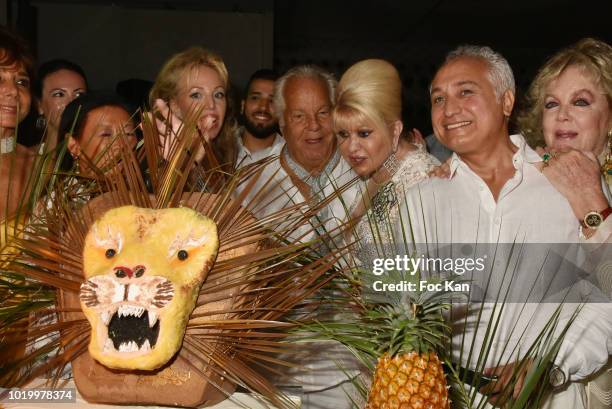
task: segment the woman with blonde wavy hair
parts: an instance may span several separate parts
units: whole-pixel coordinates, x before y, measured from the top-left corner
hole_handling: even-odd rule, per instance
[[[535,145],[545,142],[546,148],[540,150],[544,160],[543,172],[553,184],[568,200],[578,220],[582,222],[585,235],[589,236],[603,231],[600,225],[612,211],[609,204],[612,181],[612,46],[591,38],[586,38],[569,47],[558,52],[543,65],[529,88],[526,107],[518,118],[520,129]],[[612,231],[612,223],[603,224],[608,236]],[[597,225],[588,222],[586,215],[597,213],[592,219]]]
[[[585,236],[600,235],[609,239],[612,233],[612,218],[606,219],[612,212],[610,205],[612,181],[612,47],[604,42],[586,37],[573,45],[558,52],[543,65],[530,86],[527,96],[527,106],[518,117],[520,129],[534,145],[546,144],[546,149],[538,148],[544,160],[543,173],[568,200],[577,218],[581,222]],[[612,408],[612,367],[609,363],[601,375],[588,384],[589,409]],[[605,259],[596,266],[595,272],[605,293],[612,296],[612,265]]]
[[[156,113],[156,122],[161,135],[165,135],[167,123],[172,127],[172,132],[176,133],[185,120],[191,120],[195,123],[199,133],[211,145],[216,158],[222,164],[231,164],[235,161],[236,149],[232,135],[236,125],[233,117],[229,95],[230,85],[228,71],[221,57],[213,52],[199,47],[192,47],[172,56],[164,65],[158,75],[149,95],[150,106]],[[204,152],[201,148],[193,157],[197,163],[204,157]],[[168,152],[170,144],[166,140],[164,152]]]

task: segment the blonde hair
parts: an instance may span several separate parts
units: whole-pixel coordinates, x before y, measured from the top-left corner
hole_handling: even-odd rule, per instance
[[[220,77],[226,90],[227,106],[222,128],[212,143],[213,150],[218,161],[222,164],[228,164],[235,165],[238,150],[234,137],[234,133],[237,126],[233,111],[233,105],[231,99],[230,85],[228,71],[223,60],[218,54],[200,47],[191,47],[172,56],[162,67],[149,94],[150,107],[154,108],[156,99],[161,99],[168,102],[178,95],[178,83],[181,77],[191,70],[200,66],[205,66],[214,70]]]
[[[333,119],[333,126],[335,131],[348,126],[357,122],[372,121],[376,126],[386,127],[395,120],[401,120],[401,92],[402,84],[398,72],[393,65],[382,59],[367,59],[359,62],[350,67],[344,74],[339,82],[336,103],[332,111]]]
[[[227,69],[221,57],[215,53],[200,47],[192,47],[174,55],[164,64],[157,77],[149,95],[149,102],[151,107],[153,107],[156,99],[161,99],[167,102],[171,99],[176,97],[178,93],[178,83],[181,77],[189,70],[201,66],[206,66],[212,68],[221,78],[226,89],[229,83],[229,78]]]
[[[541,67],[531,84],[525,98],[525,105],[517,119],[520,130],[532,146],[544,144],[542,125],[542,118],[546,89],[551,82],[557,78],[570,66],[579,66],[591,74],[606,96],[609,106],[612,107],[612,47],[606,43],[592,38],[584,38],[573,45],[558,52]]]

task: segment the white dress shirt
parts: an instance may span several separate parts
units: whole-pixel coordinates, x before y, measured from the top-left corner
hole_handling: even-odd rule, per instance
[[[295,230],[289,237],[294,240],[305,242],[313,240],[317,234],[313,229],[313,225],[321,232],[325,231],[329,232],[337,231],[339,226],[348,220],[350,206],[353,202],[358,192],[357,184],[348,185],[356,176],[348,163],[341,156],[337,164],[326,178],[323,186],[317,191],[311,192],[318,197],[315,203],[331,196],[335,197],[317,216],[311,220],[311,225],[305,224]],[[295,213],[292,219],[278,224],[279,229],[286,228],[288,223],[294,223],[309,207],[303,205],[306,199],[292,181],[288,174],[281,165],[280,156],[267,165],[266,165],[255,186],[242,202],[256,217],[260,219],[286,208],[301,204],[302,214]],[[341,187],[347,187],[344,191],[336,193]]]
[[[567,200],[551,185],[534,164],[541,161],[539,155],[528,146],[521,135],[511,135],[511,141],[518,148],[512,159],[516,172],[504,185],[496,202],[486,183],[463,162],[457,154],[453,154],[450,165],[450,179],[432,178],[421,183],[407,193],[402,211],[403,219],[396,227],[399,232],[409,224],[414,234],[414,243],[427,243],[427,249],[449,243],[472,243],[475,249],[479,244],[516,243],[518,247],[525,243],[529,256],[520,260],[521,264],[510,268],[510,275],[493,277],[491,287],[494,291],[505,285],[500,282],[509,277],[517,278],[518,284],[513,287],[526,294],[540,286],[538,266],[544,261],[568,257],[574,264],[584,262],[586,256],[582,245],[573,246],[567,253],[557,254],[553,244],[550,251],[536,251],[554,243],[580,243],[586,241],[581,237],[579,225]],[[607,361],[612,349],[612,305],[608,302],[586,303],[566,335],[555,362],[572,381],[579,381],[601,368]],[[494,337],[485,367],[492,367],[513,362],[526,351],[531,339],[542,329],[559,302],[513,302],[512,297],[503,309],[500,325]],[[490,318],[501,312],[493,310],[495,303],[485,303],[483,318],[478,322],[474,317],[464,321],[474,323],[465,332],[453,334],[453,356],[464,365],[474,369]],[[566,389],[551,396],[543,407],[576,409],[586,407],[584,385],[577,382],[571,382]],[[566,302],[562,311],[560,328],[575,309],[576,304]],[[499,271],[508,260],[501,257],[488,262]],[[468,358],[470,347],[476,352]],[[513,246],[505,245],[506,251]]]
[[[289,361],[298,362],[302,367],[288,369],[279,382],[297,383],[303,388],[304,394],[302,407],[306,409],[326,408],[347,409],[353,407],[351,400],[348,396],[357,394],[352,387],[350,379],[360,374],[360,365],[347,349],[333,340],[325,342],[307,343],[300,347],[298,356],[293,355],[286,357]],[[331,171],[312,185],[319,185],[320,190],[311,192],[314,204],[334,196],[335,198],[314,217],[287,236],[290,241],[307,243],[316,239],[319,233],[336,231],[338,242],[342,237],[337,229],[348,219],[350,205],[355,199],[358,189],[355,183],[348,185],[356,176],[346,161],[340,157]],[[254,187],[242,203],[259,219],[272,215],[280,210],[300,205],[299,209],[278,222],[276,230],[281,231],[296,222],[310,207],[304,204],[306,199],[295,185],[281,164],[281,159],[278,157],[264,168]],[[333,247],[334,241],[326,239],[322,245]],[[326,251],[320,244],[314,244],[320,250]],[[335,192],[344,186],[348,188],[342,192]]]
[[[238,150],[236,162],[237,169],[253,163],[259,160],[272,156],[278,155],[284,143],[284,139],[280,134],[276,133],[274,139],[273,144],[269,147],[258,151],[252,152],[244,145],[242,138],[244,131],[244,126],[237,129],[235,135]]]

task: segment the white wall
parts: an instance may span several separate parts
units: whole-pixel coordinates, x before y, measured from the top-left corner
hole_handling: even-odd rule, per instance
[[[199,45],[216,51],[223,57],[228,68],[232,82],[240,86],[246,83],[251,72],[262,67],[271,67],[273,62],[273,12],[254,13],[190,11],[124,8],[110,5],[83,5],[31,2],[38,10],[38,60],[42,62],[52,58],[67,58],[81,64],[86,72],[92,87],[96,89],[113,89],[119,80],[134,78],[153,80],[162,64],[169,56],[191,45]]]

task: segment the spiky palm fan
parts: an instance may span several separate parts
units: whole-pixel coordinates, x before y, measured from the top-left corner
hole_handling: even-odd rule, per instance
[[[48,373],[56,383],[66,367],[71,362],[77,385],[86,398],[99,402],[173,404],[188,406],[214,403],[230,395],[238,385],[264,397],[275,405],[286,406],[290,404],[261,372],[275,372],[274,365],[292,365],[274,357],[291,349],[283,340],[288,323],[282,320],[334,277],[332,267],[342,250],[321,256],[310,256],[309,244],[282,244],[292,231],[308,222],[306,215],[315,210],[299,204],[257,221],[239,204],[254,186],[254,181],[244,181],[245,174],[257,174],[262,166],[249,167],[235,176],[221,175],[215,170],[196,173],[189,154],[201,144],[209,148],[192,126],[184,126],[172,140],[169,159],[161,162],[160,137],[146,115],[143,121],[144,143],[139,155],[128,148],[121,149],[118,158],[109,149],[101,155],[107,159],[103,168],[95,165],[99,158],[84,158],[96,176],[93,180],[74,177],[56,178],[36,216],[27,224],[23,235],[14,238],[10,245],[16,255],[9,260],[2,273],[3,279],[13,274],[25,278],[25,284],[19,288],[6,280],[2,283],[5,297],[19,307],[5,312],[0,323],[3,348],[26,344],[26,354],[1,363],[0,386],[23,386],[34,378]],[[84,281],[83,250],[90,226],[106,210],[133,204],[144,209],[190,208],[214,221],[218,235],[218,256],[197,293],[193,312],[188,311],[185,334],[179,352],[167,365],[152,371],[110,370],[94,361],[88,352],[92,327],[81,311],[88,295],[78,297]],[[141,156],[146,157],[151,194],[140,171]],[[130,330],[115,325],[122,314],[117,309],[108,324],[118,333]],[[189,191],[194,173],[203,192]],[[232,197],[237,183],[245,183],[246,187],[238,197]],[[277,224],[284,219],[284,231],[271,231],[269,227]],[[115,393],[98,393],[101,384],[113,389]],[[114,226],[134,220],[117,216]],[[150,310],[139,318],[153,322]],[[136,320],[135,311],[122,311]],[[125,138],[120,135],[117,141],[125,146]]]

